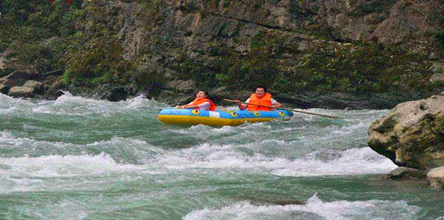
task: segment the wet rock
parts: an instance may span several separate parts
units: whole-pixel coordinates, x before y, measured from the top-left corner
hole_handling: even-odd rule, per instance
[[[176,90],[179,92],[188,93],[193,92],[195,83],[193,80],[173,80],[166,83],[165,87],[169,89]]]
[[[431,68],[434,73],[431,77],[430,80],[432,82],[444,82],[444,63],[440,62],[433,62],[432,66]]]
[[[109,101],[117,101],[126,100],[128,96],[128,92],[125,88],[121,87],[117,87],[117,88],[110,89],[102,98],[102,99],[106,99]]]
[[[397,180],[416,179],[425,179],[426,177],[426,171],[417,169],[405,167],[398,167],[382,177],[382,179],[391,180]]]
[[[4,94],[8,94],[10,87],[9,86],[0,84],[0,93]]]
[[[251,204],[256,205],[284,205],[282,206],[289,205],[304,205],[305,203],[299,200],[292,199],[280,198],[273,196],[266,196],[262,197],[253,197],[235,198],[236,201],[249,201]]]
[[[194,99],[194,95],[190,93],[191,94],[179,93],[168,90],[162,90],[159,94],[156,99],[162,100],[175,106],[176,105],[180,105],[187,104],[193,100]]]
[[[33,80],[29,80],[22,86],[27,87],[28,87],[32,89],[33,93],[40,93],[42,92],[44,87],[43,88],[43,83]]]
[[[8,95],[14,97],[34,97],[34,88],[22,86],[15,86],[17,87],[13,87],[9,90]]]
[[[444,73],[435,73],[430,79],[431,82],[444,82]]]
[[[368,144],[375,151],[389,158],[397,165],[426,170],[444,165],[444,93],[429,98],[416,101],[405,102],[398,105],[385,116],[372,123],[368,131],[369,135]]]
[[[440,166],[442,167],[435,168],[431,170],[427,173],[427,178],[431,187],[435,189],[444,189],[444,166]]]
[[[54,75],[50,75],[50,76],[44,78],[43,80],[44,88],[45,86],[44,91],[43,98],[48,99],[55,99],[64,94],[63,91],[67,91],[66,85],[65,84],[61,76]]]
[[[0,78],[0,83],[1,83],[10,87],[21,86],[27,81],[30,80],[34,80],[38,78],[38,76],[36,73],[29,69],[28,69],[20,71],[18,70],[17,70],[4,77]]]
[[[372,38],[376,37],[380,43],[396,43],[405,40],[408,36],[412,41],[412,37],[418,44],[427,41],[424,37],[427,32],[435,30],[439,25],[439,19],[433,19],[431,18],[437,14],[441,14],[440,10],[442,10],[441,3],[437,1],[399,1],[394,4],[389,13],[389,16],[380,24],[377,27],[368,37]]]
[[[314,108],[353,109],[385,109],[392,108],[401,102],[411,99],[410,95],[403,96],[389,93],[373,94],[363,94],[341,93],[330,92],[330,93],[305,92],[291,93],[282,93],[274,92],[273,96],[281,102],[291,103],[300,108]]]

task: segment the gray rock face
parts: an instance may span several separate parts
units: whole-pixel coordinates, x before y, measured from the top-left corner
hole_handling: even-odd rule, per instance
[[[442,167],[435,168],[431,170],[427,173],[427,178],[431,187],[435,189],[444,189],[444,166],[440,166]]]
[[[17,70],[4,77],[0,78],[0,83],[1,83],[10,87],[21,86],[27,81],[29,80],[33,80],[38,78],[38,75],[30,70]]]
[[[433,62],[432,69],[435,73],[430,79],[431,82],[444,82],[444,63],[442,62]]]
[[[25,87],[32,88],[33,93],[38,93],[42,91],[43,89],[43,83],[33,80],[28,80],[30,81],[26,81],[26,82],[23,86]]]
[[[34,89],[29,87],[21,86],[18,86],[11,88],[8,93],[9,96],[16,97],[33,97],[34,95]]]
[[[195,84],[193,80],[185,80],[187,81],[181,80],[172,80],[172,81],[167,82],[165,87],[169,89],[176,90],[180,92],[186,93],[193,92],[195,88],[194,89],[194,84]]]
[[[444,93],[439,94],[426,99],[402,103],[398,105],[393,109],[384,117],[372,123],[369,129],[368,145],[377,152],[387,157],[398,165],[425,170],[437,167],[444,165]]]

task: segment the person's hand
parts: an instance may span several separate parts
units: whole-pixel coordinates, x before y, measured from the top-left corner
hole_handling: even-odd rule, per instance
[[[176,108],[180,109],[184,109],[184,106],[179,106]]]

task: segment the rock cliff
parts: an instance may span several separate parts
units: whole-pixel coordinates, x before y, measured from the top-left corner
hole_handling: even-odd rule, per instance
[[[421,1],[417,0],[385,1],[341,0],[337,1],[325,0],[320,1],[300,0],[209,0],[148,0],[144,1],[114,0],[96,0],[83,2],[71,16],[76,18],[75,29],[69,33],[69,43],[62,57],[57,56],[59,63],[63,63],[63,85],[74,92],[101,93],[106,90],[113,97],[124,97],[131,94],[140,93],[172,100],[176,97],[189,97],[196,88],[211,89],[220,99],[224,91],[248,90],[258,84],[263,84],[271,88],[278,98],[304,107],[363,108],[389,108],[400,102],[426,96],[442,89],[442,68],[433,68],[442,65],[442,18],[443,4],[439,0]],[[55,6],[68,11],[70,6]],[[57,40],[46,41],[45,45],[51,45]],[[36,12],[33,16],[41,16]]]

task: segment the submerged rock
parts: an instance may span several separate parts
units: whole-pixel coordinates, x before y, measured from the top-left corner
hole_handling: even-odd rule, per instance
[[[427,173],[427,178],[431,187],[435,189],[444,189],[444,166],[440,166],[442,167],[435,168],[431,170]]]
[[[398,167],[382,177],[382,179],[391,180],[397,180],[416,179],[424,179],[426,176],[426,171],[417,169],[405,167]]]
[[[237,198],[234,200],[239,201],[248,201],[253,205],[259,205],[257,206],[266,205],[283,205],[281,206],[289,205],[305,205],[305,203],[299,200],[282,198],[278,198],[271,196],[273,197],[261,197],[251,198],[253,197]]]
[[[369,129],[368,145],[377,152],[389,158],[397,165],[426,170],[441,166],[444,166],[444,93],[439,94],[426,99],[402,103],[398,105],[393,109],[384,117],[372,123]]]

